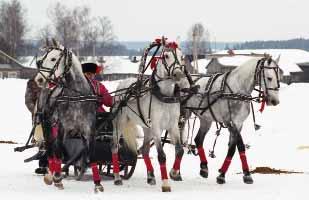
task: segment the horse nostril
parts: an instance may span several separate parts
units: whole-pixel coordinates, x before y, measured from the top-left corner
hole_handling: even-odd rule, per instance
[[[37,79],[38,82],[41,83],[43,82],[43,78],[41,78]]]
[[[279,102],[275,100],[271,100],[271,104],[275,106],[279,104]]]

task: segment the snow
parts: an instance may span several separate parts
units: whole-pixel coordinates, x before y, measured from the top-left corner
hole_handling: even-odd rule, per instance
[[[245,143],[251,146],[247,151],[248,162],[251,169],[260,166],[267,166],[273,168],[306,172],[302,174],[270,175],[253,174],[254,184],[248,186],[242,182],[241,167],[239,157],[236,153],[226,177],[227,184],[218,186],[215,179],[226,154],[229,134],[224,129],[217,142],[215,159],[208,158],[210,174],[208,179],[204,179],[199,176],[199,159],[192,155],[185,154],[182,162],[181,171],[184,180],[180,182],[170,181],[172,193],[163,193],[159,191],[161,185],[159,168],[154,147],[151,151],[157,182],[157,186],[150,186],[146,184],[146,171],[143,160],[139,160],[133,177],[129,180],[124,182],[124,186],[114,186],[112,180],[105,178],[102,182],[105,189],[104,193],[94,194],[92,181],[88,178],[84,181],[78,182],[71,178],[63,180],[65,188],[62,192],[52,186],[46,186],[43,182],[43,177],[33,174],[34,170],[37,166],[37,162],[23,163],[24,159],[34,154],[37,150],[33,149],[20,153],[13,152],[13,148],[25,142],[31,128],[31,117],[24,104],[24,94],[26,86],[26,81],[17,79],[0,80],[0,90],[2,94],[0,100],[0,140],[11,140],[20,143],[16,145],[6,144],[0,144],[0,149],[2,160],[0,167],[0,189],[1,199],[23,199],[28,200],[57,199],[119,199],[131,200],[142,199],[218,199],[223,200],[227,199],[274,200],[307,199],[309,180],[309,150],[299,150],[298,147],[304,145],[309,146],[309,138],[307,125],[309,109],[307,105],[309,101],[309,84],[302,83],[283,85],[280,91],[280,104],[275,107],[267,107],[262,115],[256,111],[257,123],[263,127],[255,132],[253,128],[252,116],[245,122],[242,133]],[[206,138],[204,145],[206,153],[211,149],[215,138],[215,127],[213,126]],[[172,166],[174,157],[174,147],[167,144],[164,148],[167,154],[167,166],[169,170]],[[114,90],[119,82],[104,82],[110,92]],[[194,131],[197,132],[198,122]],[[255,105],[256,109],[261,105]]]

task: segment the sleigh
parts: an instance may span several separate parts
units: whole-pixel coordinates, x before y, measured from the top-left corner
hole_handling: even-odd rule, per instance
[[[96,131],[96,138],[94,154],[94,160],[98,163],[100,174],[106,176],[113,177],[113,173],[112,154],[111,150],[113,129],[112,122],[109,118],[110,113],[102,113],[97,116]],[[82,138],[74,137],[66,139],[64,143],[65,154],[64,157],[64,163],[70,162],[69,165],[67,164],[63,167],[63,171],[64,171],[68,174],[68,168],[71,164],[74,168],[74,174],[77,179],[81,179],[83,175],[82,166],[81,166],[83,162],[81,158],[76,158],[74,162],[70,161],[74,156],[79,149],[85,146]],[[129,150],[123,140],[124,139],[120,139],[119,156],[119,166],[121,175],[123,179],[129,179],[133,175],[135,168],[137,160],[137,156]]]
[[[96,138],[94,154],[94,159],[99,166],[99,170],[102,175],[112,177],[113,175],[112,153],[111,150],[113,130],[112,122],[110,118],[110,113],[102,113],[97,115],[96,130]],[[69,173],[69,169],[72,165],[74,169],[74,175],[78,181],[82,178],[88,166],[87,162],[86,157],[82,155],[86,153],[85,142],[83,138],[78,136],[74,136],[72,137],[66,138],[63,144],[63,165],[62,170],[68,177]],[[128,149],[128,148],[121,137],[119,144],[119,165],[121,176],[122,178],[127,180],[133,175],[135,168],[137,160],[137,156]],[[36,147],[36,144],[29,144],[29,142],[33,136],[34,127],[31,132],[28,140],[25,146],[17,147],[13,150],[20,152],[30,148]],[[29,162],[34,160],[38,160],[45,155],[46,151],[39,151],[38,153],[24,160],[24,162]],[[87,166],[82,166],[86,164]]]

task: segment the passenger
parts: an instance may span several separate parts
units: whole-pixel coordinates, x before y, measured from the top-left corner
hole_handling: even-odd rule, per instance
[[[32,116],[32,121],[34,125],[34,120],[36,109],[36,104],[40,94],[41,90],[41,89],[36,83],[33,76],[33,78],[29,79],[27,83],[27,86],[25,94],[25,104],[29,111],[31,112]],[[45,153],[44,156],[40,157],[39,162],[39,167],[35,169],[35,173],[37,174],[41,174],[43,175],[47,173],[47,169],[48,163],[47,156]],[[40,131],[41,133],[38,133],[38,129],[36,129],[36,131],[34,135],[34,140],[31,142],[36,143],[42,142],[38,140],[43,140],[42,135],[42,132]]]

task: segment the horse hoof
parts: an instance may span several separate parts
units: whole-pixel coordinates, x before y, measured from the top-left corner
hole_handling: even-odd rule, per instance
[[[52,185],[53,181],[53,176],[49,173],[47,174],[45,174],[44,179],[43,179],[45,184],[50,185]]]
[[[114,181],[114,185],[123,185],[123,183],[121,179],[120,180],[116,180]]]
[[[208,178],[208,169],[207,168],[205,169],[200,169],[200,176],[202,176],[204,178]]]
[[[102,185],[100,184],[96,185],[95,186],[94,192],[96,193],[105,191],[104,190],[104,189]]]
[[[156,181],[155,178],[153,171],[148,171],[147,174],[147,183],[150,185],[156,185]]]
[[[156,185],[156,180],[152,178],[147,178],[147,183],[150,185]]]
[[[64,188],[63,183],[62,182],[58,182],[56,183],[55,181],[54,186],[56,187],[60,190],[63,190]]]
[[[39,175],[44,175],[48,173],[48,171],[46,167],[40,167],[35,169],[35,173]]]
[[[171,187],[169,186],[162,186],[162,192],[171,192]]]
[[[175,181],[182,181],[182,178],[179,170],[177,170],[171,169],[170,173],[169,174],[171,179]]]
[[[225,178],[224,174],[220,174],[217,178],[216,180],[218,184],[225,184],[226,182],[225,183]]]
[[[244,183],[249,184],[253,184],[254,181],[253,180],[250,174],[248,175],[244,175],[243,178]]]

